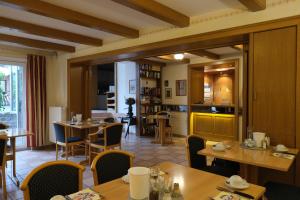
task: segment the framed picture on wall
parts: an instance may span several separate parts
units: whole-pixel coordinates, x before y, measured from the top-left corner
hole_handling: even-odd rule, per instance
[[[172,88],[165,88],[165,99],[171,99],[172,97]]]
[[[136,80],[129,80],[129,94],[136,94]]]
[[[186,96],[186,80],[176,80],[176,96]]]

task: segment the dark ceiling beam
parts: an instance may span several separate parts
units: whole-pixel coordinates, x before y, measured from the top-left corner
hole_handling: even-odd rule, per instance
[[[129,38],[135,38],[139,37],[139,31],[135,29],[99,18],[62,7],[38,0],[1,0],[0,3],[10,7],[19,9],[23,10],[48,17],[53,18],[71,23],[106,32],[122,36]]]
[[[210,59],[216,60],[220,59],[220,55],[206,51],[207,50],[191,50],[193,51],[188,51],[188,53],[190,53],[194,55],[196,55],[202,57],[206,57]]]
[[[51,50],[69,52],[75,52],[75,47],[71,46],[65,45],[49,42],[38,40],[32,39],[16,36],[9,35],[0,33],[0,41],[3,41],[18,44],[29,47]]]
[[[11,19],[3,17],[0,17],[0,26],[16,29],[22,32],[41,36],[51,38],[58,39],[71,42],[89,45],[96,46],[100,46],[102,45],[102,41],[101,39],[93,38],[88,36],[84,36],[79,34],[69,32],[43,26],[33,24],[21,21]]]
[[[145,58],[145,59],[132,60],[139,64],[150,64],[160,66],[166,66],[166,63],[164,62],[156,61]]]
[[[187,16],[173,9],[155,1],[156,0],[111,0],[125,6],[146,14],[153,17],[161,20],[179,27],[185,27],[189,26],[190,22],[190,18]]]
[[[161,55],[163,56],[158,56],[156,57],[162,60],[164,60],[174,63],[182,63],[186,64],[190,63],[190,59],[186,58],[180,59],[182,60],[175,59],[173,55]]]
[[[266,0],[238,0],[251,11],[253,11],[253,12],[262,10],[266,9]]]

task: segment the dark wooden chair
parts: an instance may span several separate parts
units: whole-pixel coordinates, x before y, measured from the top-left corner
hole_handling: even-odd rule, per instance
[[[0,160],[1,178],[1,182],[0,182],[2,186],[3,199],[6,200],[7,198],[6,181],[6,153],[7,143],[8,137],[5,135],[0,135]]]
[[[20,188],[24,193],[24,200],[47,200],[51,198],[56,195],[61,195],[63,196],[77,192],[82,190],[83,182],[83,173],[85,169],[84,167],[73,162],[69,161],[51,161],[43,164],[36,168],[28,174],[22,183]]]
[[[94,184],[95,186],[121,177],[127,174],[130,167],[132,168],[134,155],[130,153],[124,151],[116,150],[109,150],[101,153],[96,156],[93,161],[91,167],[92,173],[93,171]]]
[[[64,126],[58,123],[54,123],[54,127],[56,139],[56,160],[58,160],[58,146],[62,146],[66,150],[64,151],[65,155],[67,161],[68,160],[69,152],[69,150],[71,150],[73,154],[74,150],[74,146],[79,146],[84,144],[84,140],[82,138],[78,137],[69,137],[67,133]]]
[[[187,137],[186,145],[187,149],[187,155],[190,167],[201,170],[213,173],[227,177],[229,177],[238,173],[234,168],[227,167],[222,165],[220,166],[216,165],[208,166],[206,156],[201,155],[197,154],[198,151],[204,149],[205,147],[205,143],[204,139],[198,136],[194,135],[191,135]]]
[[[300,187],[297,187],[297,186],[280,183],[274,182],[267,182],[265,186],[266,190],[265,197],[269,200],[293,200],[300,199]]]
[[[92,154],[97,154],[100,152],[96,151],[93,151],[93,149],[98,149],[103,150],[112,149],[118,146],[121,150],[121,140],[123,128],[123,124],[121,123],[113,123],[103,127],[99,128],[98,132],[94,133],[88,135],[88,139],[89,143],[88,142],[89,150],[89,160],[91,164],[92,158]],[[103,137],[99,137],[99,134],[103,135]]]

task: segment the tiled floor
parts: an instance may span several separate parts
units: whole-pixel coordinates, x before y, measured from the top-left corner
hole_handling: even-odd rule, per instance
[[[148,167],[164,161],[171,161],[183,165],[187,165],[186,155],[184,142],[184,138],[174,138],[174,145],[163,146],[156,144],[151,143],[152,138],[141,137],[137,137],[130,133],[130,137],[126,139],[122,138],[122,149],[131,152],[135,154],[134,165],[137,166],[146,166]],[[40,150],[38,151],[22,151],[17,153],[17,172],[21,180],[22,181],[27,174],[34,168],[45,162],[55,160],[55,150]],[[8,177],[7,180],[8,200],[19,200],[23,199],[23,193],[13,184]],[[84,174],[84,187],[89,187],[93,185],[93,180],[91,172],[89,166],[86,166],[86,170]],[[70,159],[77,162],[85,158],[81,156],[77,156]],[[7,173],[10,173],[10,166],[8,166]],[[2,197],[2,192],[0,195],[0,200]]]

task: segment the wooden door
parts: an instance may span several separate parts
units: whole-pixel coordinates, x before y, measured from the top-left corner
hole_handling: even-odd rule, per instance
[[[253,38],[253,75],[252,79],[253,83],[252,110],[252,129],[255,131],[259,131],[266,132],[271,137],[271,141],[273,145],[280,143],[290,147],[295,147],[295,119],[296,97],[296,27],[288,27],[269,31],[254,33]]]
[[[250,38],[250,55],[252,55],[249,68],[250,75],[249,80],[249,126],[255,131],[260,131],[265,132],[270,136],[272,145],[283,144],[289,147],[296,147],[296,94],[297,50],[297,40],[296,27],[287,27],[284,28],[261,32],[254,33]],[[297,171],[294,164],[287,173],[261,168],[259,170],[259,183],[262,184],[269,180],[288,183],[293,183]]]

